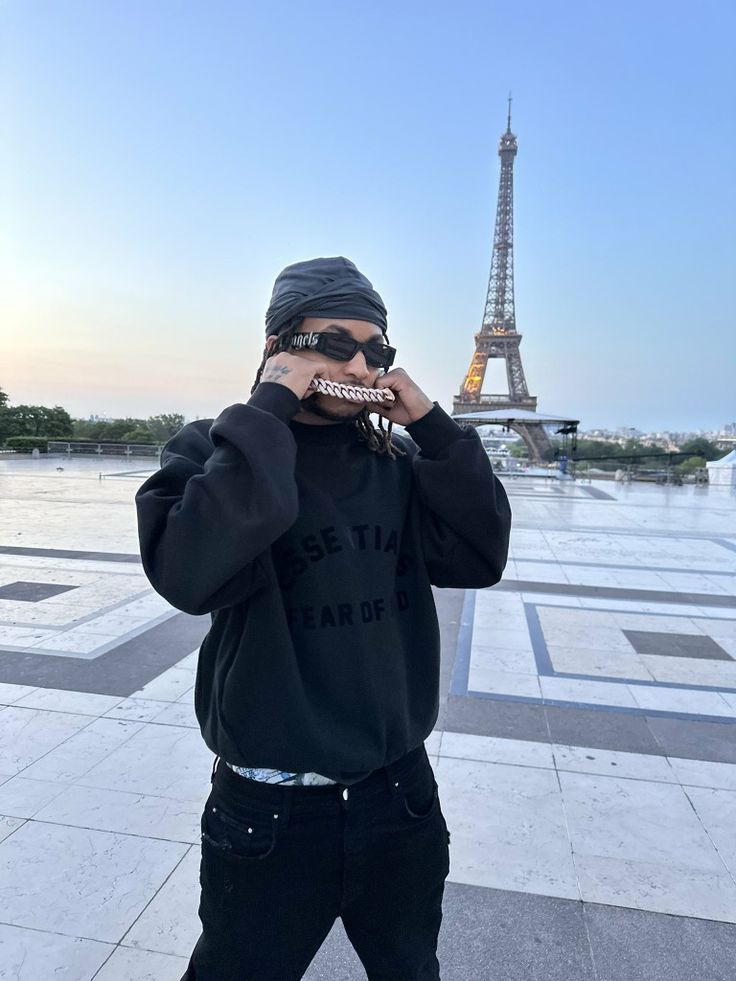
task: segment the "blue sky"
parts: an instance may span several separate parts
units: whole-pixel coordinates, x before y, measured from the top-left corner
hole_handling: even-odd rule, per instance
[[[247,397],[262,351],[263,319],[274,277],[287,263],[318,255],[348,255],[372,280],[388,305],[390,337],[401,352],[397,362],[448,410],[469,363],[486,298],[507,92],[513,90],[513,128],[520,143],[515,168],[515,265],[517,321],[527,382],[542,411],[579,417],[583,426],[713,429],[736,418],[733,275],[735,254],[734,6],[727,2],[505,3],[453,2],[165,2],[161,0],[6,0],[0,3],[0,205],[1,311],[0,382],[14,403],[62,404],[73,414],[137,415],[174,411],[201,418]],[[483,391],[502,391],[501,380],[489,371]]]

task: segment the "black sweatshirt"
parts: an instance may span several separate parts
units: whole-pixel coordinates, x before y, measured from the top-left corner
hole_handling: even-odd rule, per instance
[[[407,454],[394,460],[369,450],[352,422],[312,426],[291,421],[301,404],[289,388],[261,382],[248,403],[229,406],[215,419],[186,424],[163,448],[160,469],[144,483],[136,495],[142,563],[152,586],[175,607],[190,614],[211,614],[212,624],[199,652],[194,706],[205,742],[215,754],[236,765],[318,773],[348,785],[421,745],[438,718],[439,632],[431,586],[481,588],[498,582],[506,564],[511,515],[508,499],[473,428],[460,428],[438,405],[407,429],[412,439],[393,434],[392,441]]]

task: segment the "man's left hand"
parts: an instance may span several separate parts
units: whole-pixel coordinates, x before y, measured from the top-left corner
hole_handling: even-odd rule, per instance
[[[389,388],[394,392],[395,402],[382,404],[369,404],[369,410],[374,411],[388,420],[398,425],[406,426],[417,421],[425,415],[434,407],[434,403],[416,384],[409,376],[404,369],[396,368],[379,377],[376,383],[376,388]]]

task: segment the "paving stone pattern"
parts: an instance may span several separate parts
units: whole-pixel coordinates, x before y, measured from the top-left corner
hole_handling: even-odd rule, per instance
[[[736,499],[728,489],[555,482],[517,479],[506,482],[514,514],[511,556],[502,582],[490,590],[437,590],[443,648],[441,705],[436,729],[426,741],[453,840],[439,951],[444,981],[654,981],[697,977],[709,981],[733,981],[736,950]],[[198,649],[210,620],[180,614],[150,589],[138,561],[132,494],[150,470],[150,461],[58,461],[0,460],[0,977],[25,981],[63,975],[69,981],[179,981],[197,934],[199,820],[213,761],[201,738],[191,705]],[[308,980],[354,981],[365,974],[338,921],[307,973]]]

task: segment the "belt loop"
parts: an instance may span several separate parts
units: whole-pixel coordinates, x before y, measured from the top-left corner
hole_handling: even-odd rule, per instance
[[[281,788],[282,794],[282,803],[277,806],[274,811],[274,819],[277,824],[277,833],[285,829],[289,821],[296,788],[288,787]]]

